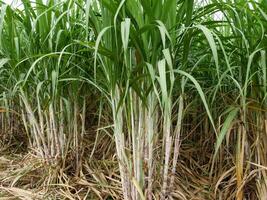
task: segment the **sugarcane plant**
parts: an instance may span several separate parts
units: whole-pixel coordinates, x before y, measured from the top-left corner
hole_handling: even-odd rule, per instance
[[[84,180],[89,177],[83,172],[86,168],[99,184],[98,188],[109,188],[86,163],[95,161],[103,152],[102,159],[108,154],[115,154],[119,177],[120,189],[117,199],[137,200],[142,199],[188,199],[192,198],[209,199],[263,199],[267,196],[266,159],[267,116],[266,112],[267,84],[266,52],[267,42],[266,34],[267,4],[265,0],[211,0],[207,1],[187,0],[63,0],[34,1],[22,0],[22,7],[16,8],[1,2],[0,25],[0,108],[1,132],[12,136],[17,123],[23,125],[21,132],[27,139],[27,146],[41,161],[44,167],[59,169],[52,178],[47,178],[49,183],[57,183],[71,174]],[[113,148],[98,149],[104,137]],[[104,193],[94,190],[98,198],[107,198]],[[67,166],[74,162],[74,172]],[[208,180],[204,188],[203,179]],[[195,187],[197,181],[202,182]],[[110,192],[114,198],[114,192]]]

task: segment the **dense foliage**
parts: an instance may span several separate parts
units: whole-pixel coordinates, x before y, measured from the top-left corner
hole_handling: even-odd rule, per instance
[[[22,7],[17,8],[1,3],[0,22],[0,73],[1,155],[0,164],[8,159],[13,160],[13,164],[0,167],[0,197],[11,195],[22,198],[43,199],[49,198],[68,199],[82,198],[86,199],[127,199],[131,200],[148,199],[266,199],[267,193],[267,70],[266,61],[267,39],[267,0],[211,0],[203,2],[188,0],[50,0],[45,3],[41,0],[22,0]],[[20,160],[10,155],[22,156]],[[10,157],[3,159],[8,153]]]

